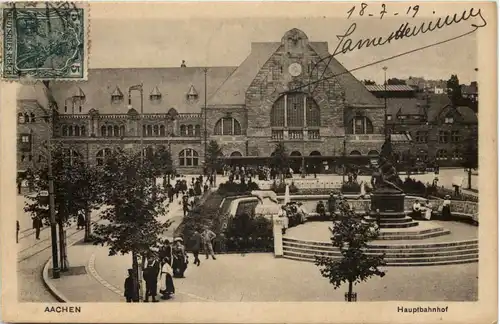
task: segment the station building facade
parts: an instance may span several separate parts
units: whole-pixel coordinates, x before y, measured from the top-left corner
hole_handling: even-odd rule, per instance
[[[276,143],[282,142],[291,156],[311,156],[336,157],[344,155],[360,155],[369,156],[378,154],[383,143],[387,117],[384,100],[371,92],[329,53],[327,42],[310,41],[305,33],[297,29],[292,29],[284,34],[280,42],[252,43],[250,54],[238,67],[223,67],[130,68],[126,69],[89,69],[87,82],[52,82],[23,88],[18,95],[18,170],[35,168],[45,161],[47,137],[51,135],[65,147],[66,152],[71,159],[84,159],[90,163],[102,164],[113,149],[120,147],[139,147],[142,138],[143,147],[152,149],[163,146],[171,152],[176,168],[182,173],[200,173],[203,167],[205,143],[214,140],[218,142],[226,158],[260,159],[271,155]],[[56,115],[51,122],[46,117],[52,109]]]

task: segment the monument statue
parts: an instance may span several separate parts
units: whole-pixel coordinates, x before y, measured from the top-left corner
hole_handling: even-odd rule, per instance
[[[401,188],[403,183],[398,174],[396,169],[394,165],[394,156],[392,150],[392,146],[389,135],[382,147],[381,153],[379,157],[378,163],[378,167],[374,171],[372,175],[371,182],[372,187],[376,190],[386,190],[395,191],[400,193],[404,191]]]

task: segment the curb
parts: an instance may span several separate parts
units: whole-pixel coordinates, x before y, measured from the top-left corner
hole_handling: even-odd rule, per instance
[[[43,282],[45,286],[54,297],[60,302],[65,303],[69,303],[70,301],[51,283],[49,278],[48,271],[50,265],[52,261],[52,257],[50,257],[46,263],[42,271],[42,276]]]

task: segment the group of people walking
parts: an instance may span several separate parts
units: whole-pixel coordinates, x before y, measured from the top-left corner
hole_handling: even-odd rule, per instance
[[[162,299],[167,300],[171,298],[175,295],[175,288],[173,278],[185,278],[185,272],[188,268],[189,260],[184,241],[181,237],[176,237],[172,245],[169,240],[165,240],[160,248],[151,248],[149,254],[144,258],[143,271],[143,278],[146,286],[144,298],[144,302],[149,302],[150,298],[152,302],[158,302],[157,296],[159,291]],[[216,260],[212,242],[217,235],[206,226],[201,232],[195,231],[190,239],[191,247],[191,251],[194,257],[193,264],[200,267],[201,262],[199,255],[202,247],[208,260],[210,256],[214,260]],[[129,276],[126,279],[124,285],[124,296],[127,302],[131,302],[138,300],[133,282],[134,275],[132,269],[128,269]]]

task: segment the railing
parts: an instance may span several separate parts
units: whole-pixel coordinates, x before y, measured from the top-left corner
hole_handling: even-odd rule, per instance
[[[320,134],[319,130],[308,130],[307,135],[308,135],[308,139],[314,139],[312,140],[320,139]]]
[[[303,139],[303,131],[301,130],[289,130],[289,139],[294,140],[300,139],[299,140]]]
[[[284,138],[284,131],[282,130],[272,130],[272,139],[275,140],[283,140]]]
[[[347,140],[352,141],[383,141],[384,139],[384,135],[382,134],[347,134],[346,137]]]

